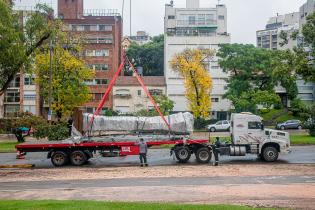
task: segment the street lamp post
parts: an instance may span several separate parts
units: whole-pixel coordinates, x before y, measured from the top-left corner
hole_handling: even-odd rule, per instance
[[[51,121],[52,119],[52,112],[51,108],[52,98],[52,58],[53,44],[51,39],[50,42],[49,46],[50,54],[50,65],[49,82],[49,88],[48,105],[49,107],[47,119],[49,120],[47,121]]]

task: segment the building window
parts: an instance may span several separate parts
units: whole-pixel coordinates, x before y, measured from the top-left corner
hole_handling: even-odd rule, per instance
[[[24,85],[34,85],[34,78],[30,76],[26,76],[24,79]]]
[[[112,37],[99,37],[98,39],[98,43],[112,44],[113,42],[113,41]]]
[[[98,71],[105,71],[109,70],[109,65],[107,64],[87,64],[87,68]]]
[[[211,98],[211,102],[219,102],[219,98]]]
[[[218,18],[220,20],[224,20],[225,18],[223,15],[219,15]]]
[[[87,37],[86,40],[87,43],[96,44],[112,44],[113,42],[113,38],[110,36],[106,37]]]
[[[87,113],[93,113],[94,112],[94,108],[92,107],[87,107],[86,110]]]
[[[83,82],[87,85],[94,85],[94,82],[91,78],[90,80],[86,80]]]
[[[106,50],[96,50],[95,52],[95,56],[99,56],[97,57],[104,56],[109,56],[109,50],[105,49]]]
[[[7,91],[5,95],[5,99],[4,101],[8,103],[13,102],[13,103],[16,102],[20,102],[20,94],[19,92]]]
[[[170,15],[169,14],[168,19],[175,19],[175,16],[174,15]]]
[[[18,115],[16,114],[18,114],[20,110],[20,106],[18,105],[6,105],[4,111],[4,115],[7,117],[13,117]]]
[[[107,49],[103,49],[105,50],[87,50],[85,51],[85,55],[89,57],[96,57],[109,56],[109,50]]]
[[[20,77],[18,76],[16,77],[14,77],[16,78],[12,80],[9,86],[9,87],[13,88],[17,87],[16,88],[20,87]]]
[[[138,90],[137,92],[138,96],[141,96],[141,90]]]
[[[103,95],[102,93],[97,93],[93,94],[93,99],[96,101],[100,101],[102,99]]]
[[[108,84],[108,80],[106,79],[95,79],[95,83],[98,85],[104,85]]]
[[[99,25],[99,31],[112,31],[112,26],[110,25]]]
[[[35,116],[36,112],[36,106],[32,105],[24,105],[24,112],[28,112],[34,114]]]
[[[149,91],[150,95],[162,95],[162,90],[158,89],[150,89]]]
[[[105,71],[109,69],[109,68],[108,64],[95,64],[95,70],[100,71]]]
[[[195,16],[189,16],[188,19],[189,21],[189,25],[195,25],[196,24],[196,20]]]
[[[24,94],[24,99],[25,101],[36,100],[36,94]]]
[[[86,50],[85,53],[86,51],[85,55],[88,56],[95,56],[94,52],[95,54],[94,50]]]

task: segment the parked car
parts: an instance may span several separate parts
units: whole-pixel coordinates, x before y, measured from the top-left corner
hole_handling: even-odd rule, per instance
[[[278,123],[276,126],[276,129],[284,130],[287,129],[302,129],[302,122],[300,120],[296,120],[292,119],[294,120],[288,120],[282,123]]]
[[[230,127],[230,122],[226,120],[221,120],[223,121],[219,121],[214,124],[207,125],[206,127],[210,132],[221,131],[229,131]]]

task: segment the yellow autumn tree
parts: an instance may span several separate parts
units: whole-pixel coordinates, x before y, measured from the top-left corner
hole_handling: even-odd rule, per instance
[[[210,94],[212,89],[212,79],[207,69],[211,58],[214,56],[215,52],[214,50],[206,49],[187,49],[180,53],[175,55],[171,61],[171,66],[174,71],[184,78],[185,91],[186,97],[189,102],[189,109],[193,114],[195,118],[199,119],[208,117],[211,106]]]
[[[52,58],[52,99],[51,106],[52,110],[57,117],[59,119],[72,113],[75,108],[82,105],[90,100],[91,95],[88,87],[85,83],[85,81],[94,78],[95,73],[92,69],[87,68],[83,60],[80,56],[82,55],[81,50],[81,40],[77,37],[72,37],[58,29],[54,34],[54,40]],[[44,48],[37,52],[34,64],[35,66],[36,82],[39,86],[41,95],[46,102],[48,101],[50,86],[49,80],[50,76],[50,52],[49,43],[47,43]]]

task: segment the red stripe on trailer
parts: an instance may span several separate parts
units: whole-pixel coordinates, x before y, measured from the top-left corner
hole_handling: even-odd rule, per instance
[[[79,149],[83,147],[92,147],[90,148],[99,147],[108,147],[112,146],[116,147],[131,146],[136,146],[138,147],[135,142],[86,142],[82,143],[77,143],[79,144],[73,143],[74,144],[66,143],[52,143],[54,144],[49,143],[35,144],[23,143],[15,146],[17,150],[19,150],[23,151],[23,149],[31,149],[40,151],[50,149],[60,149],[65,148],[63,149],[72,148],[77,148]],[[147,142],[148,147],[149,146],[160,145],[167,145],[186,144],[205,144],[210,142],[207,140],[185,140],[187,141],[181,140],[169,140],[167,141],[157,141]]]

